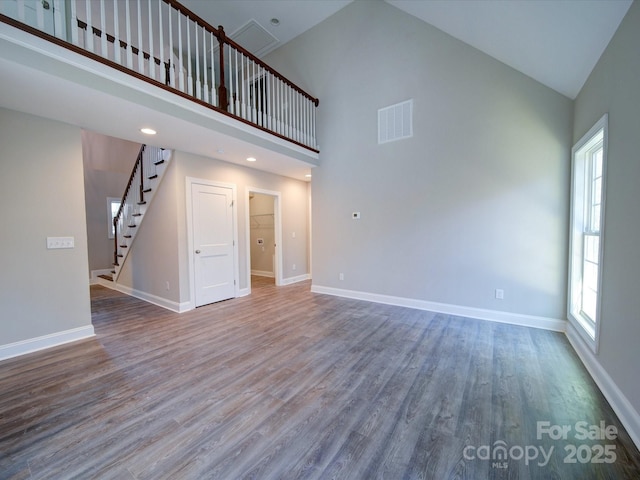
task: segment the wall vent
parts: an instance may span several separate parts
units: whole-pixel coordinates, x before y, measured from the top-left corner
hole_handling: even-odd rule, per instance
[[[413,113],[413,99],[386,107],[378,110],[378,144],[385,143],[402,139],[412,137],[413,133],[412,123]]]

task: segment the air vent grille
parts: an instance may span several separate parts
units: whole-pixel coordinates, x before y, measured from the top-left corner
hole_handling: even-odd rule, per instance
[[[389,106],[378,110],[378,143],[380,144],[398,140],[412,137],[413,133],[412,121],[413,113],[413,100],[409,100],[404,102]]]

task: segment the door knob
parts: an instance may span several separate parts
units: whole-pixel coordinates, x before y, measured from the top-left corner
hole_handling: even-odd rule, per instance
[[[196,254],[200,254],[202,252],[200,250],[196,250],[195,252]]]

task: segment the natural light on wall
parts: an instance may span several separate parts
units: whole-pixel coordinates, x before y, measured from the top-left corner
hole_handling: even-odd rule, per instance
[[[572,179],[569,290],[568,316],[572,324],[594,351],[597,352],[600,320],[600,308],[603,250],[602,232],[604,223],[604,213],[608,120],[608,116],[604,115],[580,141],[572,148]]]

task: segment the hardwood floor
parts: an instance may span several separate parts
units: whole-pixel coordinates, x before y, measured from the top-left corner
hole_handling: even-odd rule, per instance
[[[92,309],[97,338],[0,362],[0,478],[201,479],[378,478],[555,479],[640,479],[640,454],[562,334],[309,293],[309,282],[283,287],[255,278],[252,295],[176,314],[100,286],[92,287]],[[618,429],[615,440],[581,440],[576,437],[576,421],[599,426],[601,421]],[[572,426],[566,439],[538,438],[538,422]],[[504,459],[484,459],[506,447]],[[615,456],[613,463],[580,463],[592,459],[611,460]]]

